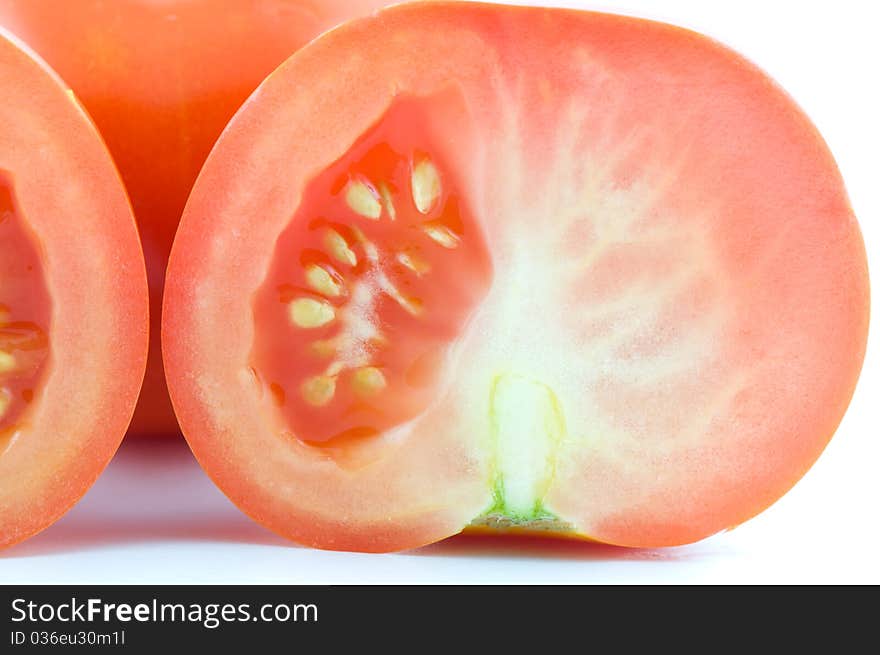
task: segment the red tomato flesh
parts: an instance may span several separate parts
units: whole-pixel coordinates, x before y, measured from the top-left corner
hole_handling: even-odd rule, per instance
[[[48,352],[48,331],[51,317],[49,296],[46,288],[40,259],[31,236],[26,233],[14,196],[13,181],[7,174],[0,174],[0,237],[2,265],[0,272],[0,451],[15,433],[19,423],[40,384]]]
[[[465,200],[456,191],[451,169],[432,157],[430,100],[403,99],[338,161],[312,180],[289,227],[279,236],[272,267],[255,301],[254,322],[261,327],[255,336],[253,366],[275,396],[287,426],[304,441],[335,448],[354,439],[377,436],[418,415],[431,402],[446,352],[489,285],[490,257]]]
[[[245,512],[284,536],[322,548],[380,551],[414,547],[469,529],[536,530],[630,546],[664,546],[691,542],[750,519],[786,492],[818,457],[845,412],[863,360],[868,322],[868,282],[863,242],[835,163],[815,129],[787,95],[742,57],[700,35],[663,24],[595,13],[466,4],[398,6],[330,32],[300,51],[268,78],[231,122],[208,159],[187,204],[168,269],[162,336],[169,387],[185,435],[204,469]],[[426,268],[422,277],[398,258],[414,248]]]
[[[0,34],[0,77],[4,101],[0,105],[0,317],[0,547],[16,543],[49,526],[84,494],[115,452],[130,421],[144,373],[148,339],[148,299],[146,273],[133,216],[116,169],[95,128],[69,90],[46,65]]]

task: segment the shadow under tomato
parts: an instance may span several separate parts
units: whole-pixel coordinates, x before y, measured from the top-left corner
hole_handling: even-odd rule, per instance
[[[55,524],[32,538],[0,552],[0,560],[82,552],[96,552],[113,547],[171,543],[203,543],[238,544],[299,550],[301,546],[275,535],[246,516],[227,499],[203,472],[180,436],[127,439],[104,473],[80,502]],[[397,556],[410,558],[542,560],[675,562],[698,560],[716,554],[711,539],[691,546],[662,549],[631,549],[577,540],[530,536],[463,534],[421,548],[403,552]]]
[[[669,562],[690,561],[715,556],[715,550],[711,545],[711,540],[688,546],[658,549],[628,548],[580,540],[536,536],[476,534],[460,534],[439,542],[405,553],[416,556],[450,558],[533,559],[595,561],[624,561]]]
[[[296,546],[263,528],[238,510],[213,484],[200,468],[182,437],[128,438],[101,477],[77,505],[56,523],[34,537],[0,552],[0,558],[7,559],[98,550],[111,546],[143,544],[158,542],[213,542],[292,547]]]
[[[215,542],[288,547],[297,545],[275,536],[243,516],[240,522],[217,519],[164,521],[156,524],[132,522],[124,522],[108,525],[102,521],[81,521],[55,526],[25,542],[12,547],[0,554],[0,558],[10,559],[86,551],[98,551],[103,548],[122,545],[148,544],[154,542]]]

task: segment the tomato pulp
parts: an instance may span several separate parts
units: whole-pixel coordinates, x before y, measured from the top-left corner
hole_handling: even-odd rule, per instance
[[[135,224],[118,174],[92,123],[53,72],[0,33],[0,75],[4,96],[0,116],[4,126],[0,139],[0,431],[0,547],[18,542],[51,524],[86,491],[114,453],[130,421],[143,376],[147,352],[148,300],[145,269]]]
[[[253,359],[257,373],[268,382],[287,426],[302,439],[344,457],[357,444],[417,416],[430,403],[446,350],[462,329],[474,305],[485,292],[490,274],[490,258],[466,200],[455,192],[451,170],[431,154],[432,102],[401,99],[387,116],[350,149],[345,158],[331,166],[312,181],[289,227],[280,235],[273,266],[255,301],[254,320],[262,328],[255,336]]]
[[[21,37],[54,67],[75,92],[97,124],[119,168],[136,215],[148,268],[152,317],[151,344],[147,374],[131,429],[132,433],[177,433],[178,427],[168,397],[162,367],[159,334],[161,302],[168,254],[185,201],[210,148],[234,112],[267,74],[310,39],[347,18],[366,13],[388,2],[365,0],[223,0],[221,11],[214,0],[68,0],[62,10],[56,0],[0,0],[0,24]]]
[[[766,75],[728,49],[698,34],[656,22],[594,13],[484,5],[398,6],[328,33],[295,55],[264,82],[222,134],[191,195],[170,257],[162,340],[170,391],[185,435],[202,466],[240,508],[281,535],[322,548],[382,551],[418,546],[467,529],[539,530],[630,546],[685,544],[742,522],[772,504],[806,472],[836,429],[852,394],[864,353],[868,320],[868,283],[863,243],[834,160],[809,120]]]
[[[3,245],[3,268],[0,280],[0,343],[0,448],[14,435],[29,405],[34,399],[35,388],[40,384],[48,352],[47,332],[50,322],[50,303],[36,247],[23,225],[14,195],[14,181],[6,174],[0,176],[0,241]]]

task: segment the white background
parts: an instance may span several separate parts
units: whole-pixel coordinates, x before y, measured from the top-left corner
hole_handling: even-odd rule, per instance
[[[176,583],[199,582],[258,583],[547,583],[637,582],[800,583],[880,583],[880,337],[874,324],[862,377],[847,415],[827,450],[806,477],[776,505],[738,529],[690,546],[660,550],[630,550],[581,543],[460,536],[416,551],[384,555],[324,552],[289,544],[246,518],[210,483],[180,440],[128,442],[87,496],[57,524],[26,542],[0,553],[0,583]],[[880,41],[876,32],[880,17],[870,2],[715,2],[675,0],[606,1],[593,4],[582,2],[557,3],[663,20],[701,31],[731,46],[755,62],[783,85],[816,123],[838,161],[865,237],[872,274],[880,270],[880,163]]]

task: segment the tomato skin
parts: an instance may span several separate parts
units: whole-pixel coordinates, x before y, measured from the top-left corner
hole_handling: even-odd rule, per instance
[[[203,467],[235,503],[257,520],[288,538],[319,547],[365,550],[405,549],[458,533],[493,506],[491,445],[493,383],[511,368],[508,430],[515,431],[518,408],[529,403],[566,414],[549,487],[540,501],[576,535],[619,545],[649,547],[689,543],[744,521],[772,504],[804,474],[831,438],[852,395],[864,356],[869,312],[865,247],[833,158],[814,127],[787,95],[745,59],[701,35],[649,21],[583,12],[451,4],[393,8],[323,36],[283,64],[247,102],[218,141],[190,197],[170,260],[162,331],[169,386],[185,436]],[[466,113],[446,126],[444,161],[459,173],[489,245],[495,279],[452,363],[454,381],[431,409],[386,443],[388,452],[362,467],[337,466],[278,426],[267,391],[249,367],[256,326],[250,300],[265,279],[274,245],[299,207],[305,186],[346,152],[403,92],[426,96],[452,87],[465,99]]]
[[[143,379],[148,345],[148,297],[146,273],[136,227],[119,175],[93,123],[54,72],[4,35],[0,33],[0,78],[3,82],[4,101],[0,107],[4,129],[0,134],[0,166],[15,198],[16,211],[38,253],[49,301],[48,358],[28,408],[17,421],[0,452],[0,546],[12,545],[40,531],[56,520],[86,492],[114,454],[129,424]]]
[[[357,16],[388,3],[374,0],[224,0],[220,11],[216,0],[68,0],[61,11],[56,0],[0,0],[0,24],[23,39],[63,77],[94,119],[120,171],[138,222],[149,275],[152,319],[150,356],[145,382],[130,431],[134,433],[178,433],[177,422],[168,399],[159,344],[161,302],[168,255],[186,198],[212,145],[234,112],[267,74],[299,48],[321,32],[350,17]]]

